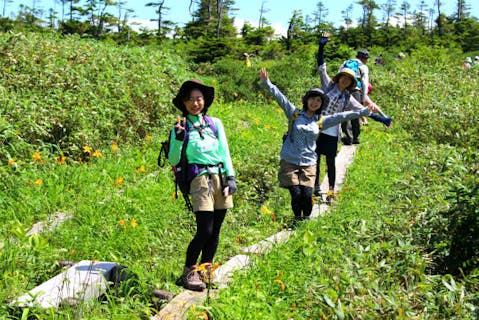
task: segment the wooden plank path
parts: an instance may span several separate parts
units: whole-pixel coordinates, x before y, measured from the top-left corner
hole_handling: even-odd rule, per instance
[[[37,234],[39,234],[45,231],[52,231],[61,224],[65,221],[70,219],[73,217],[72,216],[62,212],[57,212],[53,215],[48,217],[47,221],[35,223],[31,229],[26,233],[26,236],[31,236]]]
[[[206,300],[206,290],[202,292],[197,292],[185,290],[176,296],[163,308],[154,316],[149,320],[185,320],[188,309],[194,305],[202,305]],[[219,289],[226,287],[230,278],[232,277],[234,272],[247,266],[250,261],[250,256],[246,255],[238,255],[229,260],[215,271],[214,282],[218,285],[218,289],[210,290],[210,296],[214,297],[217,293]],[[336,181],[335,190],[339,191],[343,185],[347,169],[354,159],[356,150],[356,146],[352,145],[350,146],[342,146],[336,158]],[[247,254],[265,254],[271,251],[275,245],[287,242],[294,231],[283,230],[254,245],[244,248],[242,251]],[[328,205],[324,204],[316,205],[315,203],[311,217],[315,218],[326,213],[329,209]],[[321,183],[321,190],[328,190],[329,187],[327,177]]]
[[[107,290],[110,281],[117,276],[119,265],[113,262],[103,262],[84,260],[74,265],[62,273],[52,278],[11,302],[13,306],[25,307],[36,306],[47,308],[53,307],[57,308],[63,305],[74,305],[78,303],[96,299]],[[283,230],[254,245],[242,249],[243,254],[234,257],[215,270],[214,279],[217,289],[210,290],[209,294],[213,297],[218,293],[220,289],[226,287],[234,272],[249,265],[251,259],[250,255],[263,255],[269,253],[275,245],[287,242],[294,231]],[[184,320],[189,308],[194,305],[204,304],[208,292],[196,292],[185,290],[176,296],[150,320]],[[356,150],[355,146],[342,146],[336,160],[336,190],[340,190],[344,180],[347,168],[353,161]],[[46,230],[52,230],[64,221],[72,217],[58,211],[55,216],[51,217],[44,223],[37,223],[26,235],[32,235],[40,233]],[[312,218],[318,217],[330,209],[328,205],[321,204],[313,207]],[[327,190],[329,185],[326,177],[321,184],[321,190]]]
[[[74,305],[86,301],[96,299],[103,294],[109,285],[109,281],[116,275],[112,274],[117,270],[118,264],[113,262],[103,262],[83,260],[63,272],[31,290],[26,294],[18,298],[11,302],[11,306],[24,307],[36,306],[44,308],[48,308],[52,307],[57,308],[63,305]]]

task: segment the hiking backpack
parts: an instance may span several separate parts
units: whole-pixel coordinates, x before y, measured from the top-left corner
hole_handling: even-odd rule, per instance
[[[354,71],[356,75],[357,84],[357,88],[362,89],[361,75],[361,71],[358,68],[364,64],[356,59],[349,59],[343,64],[342,68],[348,68]]]
[[[180,190],[184,197],[187,208],[191,211],[194,211],[189,197],[190,189],[190,184],[193,179],[198,173],[196,167],[189,164],[186,155],[186,149],[189,141],[190,127],[187,120],[185,123],[185,136],[182,144],[182,148],[179,162],[176,166],[172,166],[175,180],[175,199],[178,199],[178,189]],[[164,167],[168,158],[171,136],[171,130],[170,132],[168,140],[161,143],[161,147],[157,162],[160,167]],[[203,118],[205,121],[204,127],[209,127],[212,131],[216,138],[218,138],[218,131],[211,116],[204,115]]]

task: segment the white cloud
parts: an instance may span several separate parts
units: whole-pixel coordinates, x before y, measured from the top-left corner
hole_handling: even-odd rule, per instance
[[[145,28],[148,30],[156,30],[158,26],[156,21],[152,21],[148,19],[137,19],[133,18],[128,21],[128,24],[134,31],[139,32],[140,30],[140,28]]]
[[[238,33],[240,32],[246,22],[250,24],[252,27],[257,28],[258,26],[258,22],[252,22],[251,20],[247,19],[239,18],[235,18],[234,23],[234,25],[238,31]],[[283,26],[283,24],[279,22],[275,22],[270,24],[271,26],[275,31],[275,36],[279,37],[283,36],[286,37],[287,33],[287,28]]]
[[[148,19],[141,19],[133,18],[128,21],[128,24],[134,31],[139,32],[142,27],[148,30],[157,30],[157,21],[152,21]],[[258,22],[253,22],[249,19],[235,18],[234,21],[234,25],[239,34],[243,26],[246,22],[255,28],[258,28]],[[271,27],[275,30],[275,36],[279,37],[283,36],[286,37],[287,33],[287,28],[283,26],[283,24],[279,22],[274,22],[276,23],[271,23]]]

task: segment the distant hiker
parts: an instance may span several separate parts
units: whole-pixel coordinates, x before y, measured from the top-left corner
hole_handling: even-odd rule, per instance
[[[325,91],[329,101],[329,105],[322,111],[321,115],[325,116],[344,111],[348,105],[351,110],[361,110],[364,106],[354,98],[351,94],[357,87],[356,75],[354,71],[348,68],[341,69],[332,79],[328,76],[325,62],[324,61],[324,47],[329,39],[326,33],[320,39],[317,57],[318,72],[320,72],[321,88]],[[326,160],[329,188],[327,194],[327,201],[331,202],[335,200],[334,190],[336,177],[335,159],[337,154],[338,146],[338,140],[341,135],[341,126],[339,125],[323,130],[318,138],[316,151],[318,155],[318,160],[316,166],[316,175],[314,189],[314,194],[320,196],[320,156],[325,154]],[[368,116],[377,121],[381,122],[388,127],[391,125],[391,119],[386,117],[373,114]],[[369,104],[372,112],[380,112],[380,109],[374,104]]]
[[[399,61],[405,58],[405,54],[403,52],[399,52],[395,59],[395,60]]]
[[[350,91],[351,94],[359,103],[364,104],[367,94],[367,89],[369,85],[369,69],[367,65],[369,57],[369,52],[366,50],[359,50],[357,53],[356,58],[350,59],[346,61],[341,65],[340,69],[347,68],[354,71],[356,79],[356,87]],[[359,144],[360,128],[360,123],[359,119],[352,119],[341,124],[342,131],[343,135],[342,140],[343,144],[348,145],[355,144]]]
[[[235,175],[225,134],[223,124],[219,119],[207,116],[206,114],[214,99],[214,88],[207,86],[197,80],[185,81],[173,101],[173,105],[182,112],[183,119],[179,119],[170,134],[170,144],[168,158],[172,165],[177,165],[181,160],[182,156],[186,157],[188,164],[188,179],[192,205],[196,218],[196,234],[189,244],[186,254],[186,260],[182,277],[182,284],[186,289],[200,291],[206,287],[196,271],[197,261],[201,253],[201,264],[212,263],[218,246],[220,230],[227,210],[233,207],[232,195],[236,190]]]
[[[250,56],[248,53],[243,53],[243,59],[245,63],[245,66],[248,68],[250,68],[252,64],[251,65]]]
[[[470,69],[471,67],[472,60],[471,57],[466,57],[464,63],[463,61],[462,67],[465,69]]]
[[[375,64],[377,65],[384,66],[385,64],[384,60],[383,59],[382,54],[381,54],[375,57]]]
[[[291,103],[269,79],[269,73],[263,67],[259,73],[262,87],[268,90],[274,97],[284,112],[289,121],[288,130],[284,137],[280,155],[279,186],[289,190],[291,197],[291,205],[296,223],[310,217],[313,205],[312,200],[317,158],[316,149],[316,141],[321,131],[339,125],[342,121],[353,118],[357,118],[362,115],[366,115],[370,113],[368,108],[360,108],[355,111],[351,111],[322,116],[321,111],[327,108],[330,99],[321,88],[314,88],[307,91],[302,99],[302,109],[298,108]]]
[[[472,61],[472,66],[475,67],[479,65],[479,56],[475,56],[473,63]]]

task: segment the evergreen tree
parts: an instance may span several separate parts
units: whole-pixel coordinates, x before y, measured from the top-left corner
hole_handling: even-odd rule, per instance
[[[226,38],[235,37],[237,32],[233,24],[233,20],[227,14],[234,4],[234,0],[201,0],[198,8],[193,14],[193,21],[189,22],[185,27],[185,35],[189,38],[207,37]]]

